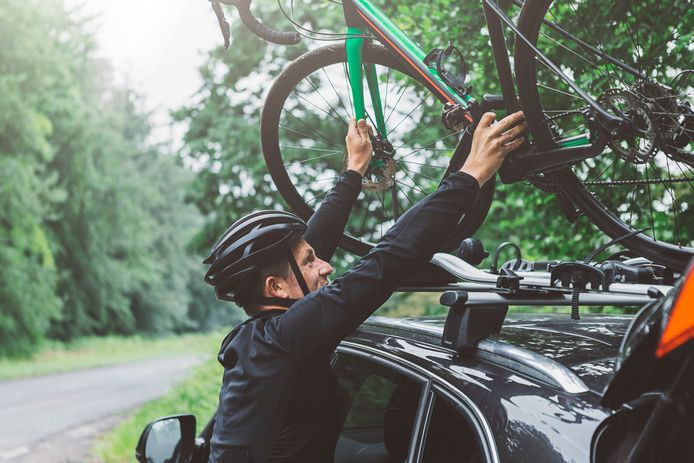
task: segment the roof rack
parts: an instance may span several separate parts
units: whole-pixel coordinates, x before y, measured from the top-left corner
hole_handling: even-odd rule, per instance
[[[483,271],[479,269],[460,258],[446,253],[436,253],[430,262],[465,283],[474,283],[483,284],[483,286],[478,286],[479,290],[489,290],[489,284],[499,285],[499,279],[501,275]],[[666,294],[674,287],[667,285],[612,282],[601,288],[585,288],[586,292],[603,294],[608,293],[612,294],[633,295],[655,297]],[[554,291],[560,288],[570,288],[572,287],[559,285],[557,279],[553,277],[553,272],[544,272],[540,271],[526,272],[518,271],[512,273],[519,278],[517,288],[530,290],[536,292],[541,289]],[[474,290],[475,286],[467,286],[466,291]]]
[[[514,271],[504,267],[498,272],[484,271],[451,254],[437,253],[433,257],[427,270],[430,279],[422,283],[400,287],[398,291],[432,291],[441,292],[440,303],[449,308],[443,332],[435,334],[441,337],[441,344],[464,354],[473,352],[477,355],[492,356],[491,360],[504,365],[511,363],[522,368],[530,375],[571,393],[581,393],[589,390],[579,377],[568,368],[541,355],[499,341],[486,339],[489,335],[499,333],[511,305],[537,306],[566,306],[572,308],[572,319],[577,306],[641,306],[667,295],[674,287],[662,284],[624,283],[615,280],[616,272],[610,276],[599,264],[554,261],[547,266],[547,271]],[[631,260],[636,265],[647,265],[649,261],[637,258]]]

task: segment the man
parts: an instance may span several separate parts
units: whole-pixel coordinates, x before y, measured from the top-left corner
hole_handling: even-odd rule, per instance
[[[472,203],[479,187],[493,176],[507,154],[522,144],[525,127],[519,111],[494,124],[495,114],[487,113],[482,117],[474,135],[470,154],[462,168],[448,177],[436,191],[416,204],[397,221],[378,245],[343,276],[328,284],[332,268],[329,263],[359,191],[371,154],[370,131],[364,121],[351,121],[347,137],[348,168],[308,224],[292,214],[279,211],[261,211],[240,219],[224,233],[205,262],[211,265],[205,280],[214,286],[218,297],[242,305],[251,318],[229,334],[222,344],[218,359],[225,369],[211,448],[210,463],[238,463],[290,462],[313,463],[331,462],[341,423],[341,413],[337,382],[329,366],[330,355],[340,341],[355,329],[390,296],[397,287],[429,260]]]

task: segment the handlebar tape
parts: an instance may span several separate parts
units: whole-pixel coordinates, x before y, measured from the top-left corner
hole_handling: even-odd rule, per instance
[[[238,2],[237,7],[239,12],[240,18],[246,27],[261,38],[270,42],[282,45],[291,45],[299,43],[301,38],[297,32],[284,32],[276,31],[259,22],[252,14],[250,10],[250,1]]]

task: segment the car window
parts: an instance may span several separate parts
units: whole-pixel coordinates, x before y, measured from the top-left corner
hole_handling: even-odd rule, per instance
[[[465,415],[446,397],[436,392],[433,410],[425,441],[422,463],[436,463],[440,462],[463,463],[481,463],[485,461],[484,454],[478,442],[477,435]]]
[[[335,463],[387,463],[404,461],[407,456],[421,392],[421,385],[408,377],[373,362],[342,353],[337,358],[333,365],[339,381],[341,398],[343,403],[342,424],[335,454]]]

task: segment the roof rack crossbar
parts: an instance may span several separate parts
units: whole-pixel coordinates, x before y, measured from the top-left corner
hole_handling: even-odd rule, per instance
[[[496,286],[499,276],[479,269],[459,258],[453,255],[445,253],[437,253],[432,257],[431,262],[465,283],[483,284]],[[587,288],[585,292],[600,294],[616,294],[648,296],[650,288],[655,288],[663,294],[667,294],[673,286],[630,283],[618,283],[614,282],[609,285],[609,291],[597,291]],[[519,272],[515,274],[523,278],[519,282],[520,288],[549,289],[558,289],[552,285],[550,272]]]

